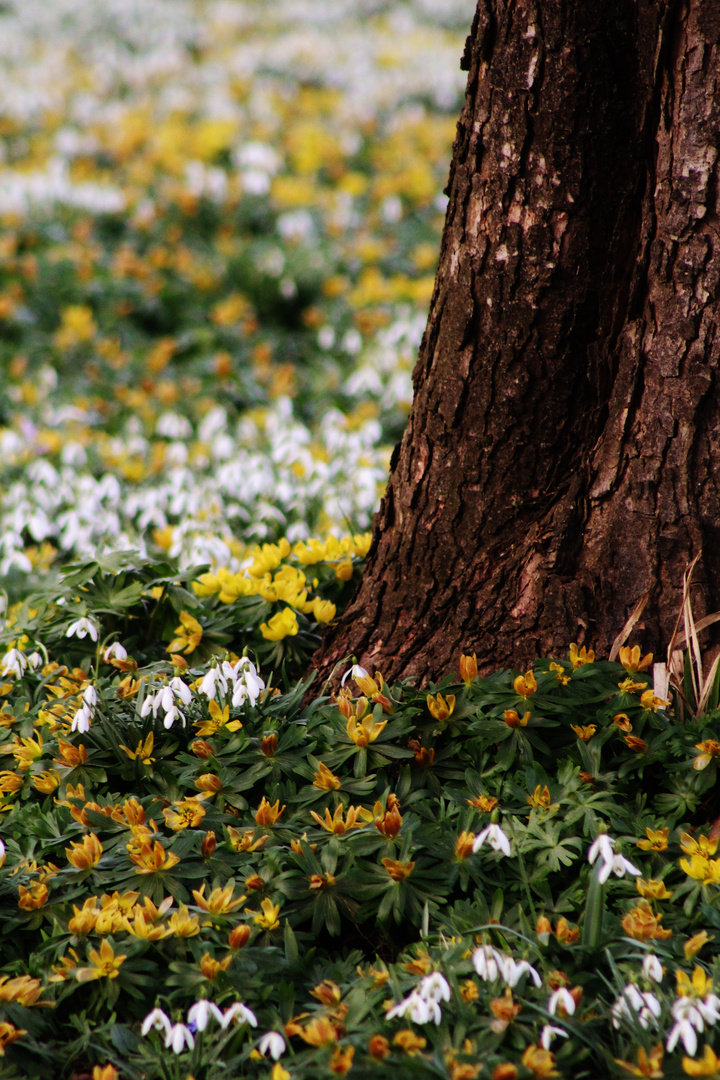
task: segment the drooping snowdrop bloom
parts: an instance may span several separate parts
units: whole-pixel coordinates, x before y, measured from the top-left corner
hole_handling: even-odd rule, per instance
[[[184,683],[182,679],[177,676],[170,680],[169,686],[175,696],[179,697],[183,704],[187,705],[191,703],[192,699],[192,692],[189,686]]]
[[[253,707],[265,687],[264,681],[260,678],[254,664],[246,657],[242,657],[235,666],[236,672],[236,679],[233,692],[232,702],[234,707],[240,707],[247,699]]]
[[[342,676],[341,685],[344,685],[349,678],[355,678],[358,676],[362,678],[371,678],[370,673],[360,665],[355,664]]]
[[[190,1009],[187,1016],[188,1026],[199,1031],[204,1031],[208,1024],[212,1015],[221,1025],[223,1021],[223,1013],[218,1006],[213,1003],[203,999],[197,1001]]]
[[[284,1052],[286,1048],[286,1044],[282,1035],[275,1031],[271,1031],[263,1035],[259,1042],[258,1047],[259,1052],[264,1056],[268,1054],[277,1061]]]
[[[217,697],[218,690],[224,695],[227,691],[227,680],[220,668],[211,667],[201,681],[198,687],[198,692],[212,700]]]
[[[605,860],[598,873],[598,882],[603,885],[608,879],[611,873],[618,877],[621,877],[628,873],[635,876],[641,876],[641,870],[636,867],[629,861],[619,854],[615,854],[610,861]]]
[[[88,618],[84,617],[71,623],[68,627],[66,633],[67,638],[75,636],[82,639],[89,635],[93,642],[97,642],[98,638],[98,633],[97,628],[93,621]]]
[[[478,852],[486,841],[496,851],[498,851],[507,856],[511,855],[510,840],[498,824],[490,824],[477,835],[473,843],[473,853]]]
[[[90,709],[95,709],[97,702],[97,692],[95,686],[90,683],[83,692],[83,700],[85,705]]]
[[[195,1044],[193,1034],[188,1027],[180,1023],[176,1023],[167,1031],[165,1041],[165,1048],[172,1048],[173,1052],[178,1055],[182,1053],[186,1045],[188,1049],[193,1050]]]
[[[108,663],[113,659],[122,661],[127,659],[127,650],[118,642],[114,642],[103,651],[103,658],[106,663]]]
[[[504,956],[501,972],[504,981],[509,988],[514,988],[523,974],[529,974],[538,989],[542,986],[542,981],[541,977],[534,967],[524,960],[516,962],[511,956]]]
[[[149,694],[145,697],[141,709],[141,717],[146,717],[151,711],[156,718],[160,710],[164,711],[163,723],[165,728],[169,729],[178,718],[185,727],[186,720],[184,715],[176,704],[176,695],[183,704],[189,704],[192,699],[192,690],[178,677],[174,677],[168,685],[162,687],[154,694]]]
[[[27,666],[27,660],[23,653],[16,648],[12,648],[5,654],[0,662],[0,675],[4,676],[11,675],[17,678],[22,678]]]
[[[220,1022],[222,1027],[227,1028],[233,1020],[239,1023],[247,1023],[253,1027],[257,1027],[257,1019],[253,1011],[240,1002],[234,1002],[224,1013]]]
[[[480,978],[486,981],[493,981],[497,979],[499,974],[503,967],[504,959],[503,955],[491,946],[487,945],[483,945],[474,951],[473,956],[473,962],[476,972]]]
[[[450,1001],[451,997],[451,992],[449,984],[443,975],[439,972],[434,972],[423,978],[416,991],[424,998],[428,1000],[442,1001]]]
[[[545,1050],[550,1050],[551,1042],[557,1037],[568,1038],[568,1032],[561,1028],[551,1025],[545,1025],[542,1030],[540,1038],[541,1047]]]
[[[600,855],[605,863],[612,862],[614,858],[614,849],[615,840],[605,833],[600,833],[589,849],[588,856],[588,861],[592,866]]]
[[[412,1022],[419,1024],[428,1023],[431,1019],[438,1023],[441,1019],[441,1011],[438,1003],[434,1001],[430,1002],[421,997],[416,989],[406,998],[391,1008],[386,1014],[386,1019],[390,1020],[399,1017],[409,1017]]]
[[[146,1037],[151,1029],[160,1030],[164,1032],[167,1037],[172,1028],[172,1024],[170,1019],[164,1011],[156,1007],[145,1018],[142,1025],[141,1030],[142,1035]]]
[[[623,990],[613,1007],[611,1011],[613,1028],[619,1029],[623,1019],[632,1022],[637,1020],[644,1029],[654,1026],[661,1014],[661,1006],[656,996],[650,992],[642,992],[632,984],[628,984]]]
[[[43,665],[44,659],[42,655],[39,652],[35,651],[27,658],[30,670],[35,671]]]
[[[553,992],[548,1002],[547,1009],[551,1016],[555,1016],[557,1011],[561,1006],[567,1015],[573,1015],[575,1011],[576,1007],[575,1001],[569,991],[564,987],[560,987]]]
[[[647,954],[643,960],[642,967],[642,973],[645,978],[650,979],[658,983],[662,981],[663,977],[663,967],[658,957],[654,954]]]
[[[71,726],[71,731],[83,734],[88,732],[90,728],[92,719],[92,714],[88,707],[84,705],[77,710],[73,718]]]

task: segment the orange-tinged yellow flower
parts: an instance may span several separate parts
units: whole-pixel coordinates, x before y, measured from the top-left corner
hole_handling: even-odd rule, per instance
[[[126,958],[125,954],[116,956],[111,944],[106,939],[101,942],[99,951],[89,949],[88,956],[91,966],[78,968],[75,973],[76,979],[80,982],[92,981],[105,977],[109,979],[117,978],[119,974],[119,969]]]
[[[696,838],[692,837],[690,833],[684,832],[680,838],[680,844],[682,849],[686,854],[693,855],[697,854],[707,858],[711,857],[716,853],[718,846],[718,838],[712,838],[701,834]]]
[[[0,1057],[4,1057],[5,1053],[5,1048],[27,1033],[27,1029],[16,1028],[11,1022],[0,1022]]]
[[[720,757],[720,742],[713,739],[707,739],[695,745],[695,748],[701,751],[694,760],[693,765],[694,769],[700,771],[707,767],[713,759]]]
[[[682,1067],[687,1076],[716,1078],[720,1077],[720,1059],[709,1045],[705,1044],[702,1058],[691,1058],[687,1056],[683,1056],[682,1061]]]
[[[87,750],[83,743],[76,746],[60,737],[58,737],[58,747],[61,757],[53,759],[58,765],[74,768],[86,763],[87,759]]]
[[[235,732],[243,727],[242,723],[239,719],[229,720],[230,705],[222,707],[214,700],[210,700],[209,705],[210,718],[194,722],[199,736],[212,736],[223,730]]]
[[[94,930],[101,911],[96,897],[90,896],[84,902],[82,908],[73,905],[75,914],[69,921],[68,927],[71,933],[80,936],[85,936]]]
[[[470,979],[466,979],[460,986],[460,995],[463,1001],[469,1004],[479,999],[479,991],[476,983]]]
[[[92,1080],[119,1080],[119,1074],[112,1064],[109,1063],[104,1066],[97,1065],[93,1067]]]
[[[341,787],[341,778],[332,773],[322,762],[319,762],[318,769],[314,774],[313,786],[325,791],[336,790]]]
[[[522,1004],[516,1004],[513,999],[512,990],[506,986],[503,997],[490,1000],[490,1009],[497,1023],[491,1025],[494,1031],[498,1033],[502,1032],[518,1015],[522,1008]]]
[[[228,939],[231,950],[238,950],[244,948],[247,944],[251,935],[251,928],[246,924],[240,924],[231,931]]]
[[[587,742],[595,735],[597,728],[594,724],[584,726],[576,725],[570,725],[579,740]]]
[[[549,670],[555,672],[556,678],[561,685],[567,685],[571,680],[571,674],[566,673],[565,669],[562,665],[552,661],[549,666]]]
[[[210,773],[206,773],[201,775],[195,780],[194,785],[198,790],[205,792],[214,794],[220,791],[223,785],[221,780],[216,774]]]
[[[37,1004],[46,1004],[39,1001],[42,990],[42,984],[40,980],[26,975],[18,976],[11,979],[6,975],[1,975],[0,980],[0,1002],[16,1002],[25,1007],[31,1007]]]
[[[190,915],[187,906],[183,905],[178,912],[174,912],[169,919],[167,928],[170,935],[178,937],[188,938],[195,936],[201,932],[199,920],[195,917]]]
[[[228,841],[234,850],[238,852],[253,852],[260,849],[270,837],[266,834],[254,839],[254,829],[245,830],[243,833],[231,826],[227,826]]]
[[[147,912],[141,908],[137,908],[134,915],[134,919],[132,923],[128,922],[128,932],[139,939],[146,940],[160,940],[170,935],[171,931],[159,924],[152,921]]]
[[[384,712],[391,714],[394,710],[394,705],[388,696],[385,692],[386,686],[383,675],[376,671],[375,679],[368,675],[358,674],[354,675],[354,680],[364,696],[375,702],[380,704]]]
[[[256,811],[255,818],[258,825],[267,828],[273,827],[282,815],[286,807],[284,805],[280,809],[279,799],[272,805],[263,795],[260,805]]]
[[[200,966],[203,976],[210,981],[214,981],[220,972],[227,971],[233,959],[232,954],[228,954],[223,960],[218,961],[206,953],[201,957]]]
[[[386,871],[393,881],[398,882],[402,882],[410,876],[416,863],[412,861],[405,862],[383,858],[381,861]]]
[[[667,700],[655,696],[653,690],[649,689],[641,693],[640,704],[644,710],[656,712],[660,706],[666,707],[671,703]]]
[[[303,1028],[297,1021],[290,1021],[285,1026],[285,1032],[288,1037],[296,1035],[303,1039],[309,1045],[317,1047],[330,1046],[338,1040],[338,1030],[327,1016],[314,1016]]]
[[[496,1066],[491,1075],[491,1080],[517,1080],[518,1075],[518,1069],[513,1063],[502,1063]]]
[[[379,1034],[372,1035],[368,1043],[368,1055],[375,1060],[384,1060],[391,1052],[389,1043],[386,1037]]]
[[[555,1063],[555,1058],[553,1053],[540,1047],[536,1044],[530,1044],[525,1050],[521,1059],[523,1065],[539,1080],[550,1080],[561,1075],[554,1067]]]
[[[618,713],[613,718],[613,723],[622,731],[626,733],[632,732],[632,724],[629,717],[624,713]]]
[[[470,655],[461,654],[459,662],[459,670],[460,676],[468,687],[478,675],[478,670],[476,654],[474,653]]]
[[[96,834],[91,833],[84,837],[81,843],[72,843],[71,847],[65,849],[67,859],[72,865],[81,870],[86,870],[97,866],[103,853],[103,847]]]
[[[348,1046],[342,1047],[338,1045],[334,1049],[328,1066],[331,1072],[338,1076],[345,1076],[352,1066],[354,1054],[354,1046]]]
[[[648,685],[647,682],[637,682],[630,678],[627,678],[617,685],[618,686],[620,693],[631,694],[640,691],[645,691]]]
[[[270,1080],[291,1080],[291,1074],[281,1065],[280,1061],[276,1061],[273,1066],[270,1076]]]
[[[641,878],[636,878],[636,887],[640,895],[648,899],[671,899],[672,893],[668,891],[663,881],[652,879],[645,880]]]
[[[668,827],[656,830],[647,827],[645,831],[647,839],[637,841],[637,846],[643,850],[649,851],[660,852],[667,850],[669,829]]]
[[[456,858],[461,861],[469,857],[472,853],[473,844],[475,839],[475,834],[467,831],[461,831],[455,845],[454,853]]]
[[[661,927],[662,914],[655,915],[648,901],[643,898],[622,920],[622,925],[627,935],[637,940],[665,939],[672,936],[672,931]]]
[[[13,755],[17,763],[17,768],[21,770],[25,770],[30,768],[35,760],[39,759],[42,755],[43,751],[43,740],[42,736],[39,732],[36,741],[30,737],[22,738],[16,735],[11,746]]]
[[[270,618],[268,622],[259,624],[263,638],[269,641],[280,641],[289,636],[294,636],[300,631],[296,613],[291,607],[287,606]]]
[[[36,910],[44,906],[47,901],[49,896],[49,892],[47,887],[44,883],[36,882],[28,888],[21,884],[19,886],[19,894],[18,907],[23,910],[30,911]]]
[[[532,808],[541,808],[546,809],[550,807],[550,792],[548,786],[537,785],[534,790],[533,794],[529,796],[527,801]]]
[[[593,663],[595,658],[594,650],[588,650],[584,645],[579,651],[576,642],[569,645],[569,659],[574,669],[584,665]]]
[[[344,807],[339,803],[331,817],[329,808],[325,808],[324,819],[314,811],[310,812],[315,821],[324,829],[336,835],[344,835],[350,828],[363,828],[368,822],[358,820],[362,812],[362,807],[349,806],[347,810],[347,818],[344,818]]]
[[[371,713],[362,718],[359,724],[354,717],[350,717],[347,722],[346,729],[347,735],[355,744],[359,748],[365,748],[370,743],[374,742],[383,731],[388,722],[387,720],[380,722],[374,722]]]
[[[521,697],[526,698],[532,696],[537,690],[537,681],[531,668],[523,675],[518,675],[513,682],[513,686],[516,694]]]
[[[395,1034],[393,1038],[393,1045],[397,1046],[410,1056],[415,1056],[427,1046],[427,1041],[424,1037],[416,1035],[411,1029],[403,1029]]]
[[[663,1058],[663,1046],[661,1042],[653,1046],[648,1054],[643,1047],[638,1049],[635,1065],[626,1061],[615,1059],[616,1064],[631,1075],[650,1078],[650,1080],[662,1080],[663,1074],[661,1067]]]
[[[720,885],[720,859],[715,859],[709,860],[701,855],[693,854],[690,861],[684,858],[680,859],[680,866],[689,878],[700,881],[704,885],[712,884],[716,885]]]
[[[140,739],[134,751],[120,743],[120,748],[124,751],[131,760],[140,759],[143,765],[148,766],[156,760],[151,756],[154,746],[154,734],[151,730],[145,740]]]
[[[309,887],[311,891],[326,891],[336,885],[336,879],[334,875],[330,873],[323,874],[311,874],[309,880]]]
[[[160,841],[155,841],[153,845],[148,841],[141,845],[140,851],[132,851],[132,844],[127,845],[130,859],[137,865],[136,874],[150,874],[171,869],[180,862],[180,858],[173,852],[166,852]]]
[[[387,797],[385,809],[379,800],[375,804],[372,813],[375,828],[386,838],[394,838],[399,832],[402,826],[403,820],[400,810],[400,803],[395,794],[391,792]]]
[[[58,788],[61,782],[61,778],[56,769],[43,771],[33,776],[32,781],[34,788],[44,794],[50,794]]]
[[[198,647],[203,635],[203,631],[199,622],[187,612],[181,610],[180,617],[180,623],[174,630],[175,637],[165,650],[169,653],[181,653],[190,654]]]
[[[19,791],[22,787],[24,783],[24,777],[19,773],[6,770],[0,772],[0,795],[13,794]]]
[[[442,694],[438,693],[434,697],[428,693],[426,700],[428,709],[433,717],[440,722],[445,722],[453,713],[456,699],[455,695],[448,695],[445,699]]]
[[[280,924],[278,918],[280,911],[279,905],[274,905],[269,898],[264,898],[261,902],[261,912],[254,914],[254,922],[264,930],[268,931],[272,931],[278,928]]]
[[[648,669],[652,665],[653,659],[653,654],[649,653],[641,658],[641,651],[640,646],[636,645],[634,647],[622,646],[619,651],[619,660],[621,664],[629,674],[633,674],[638,671],[643,671]]]
[[[195,828],[199,826],[206,812],[200,801],[191,797],[169,807],[164,808],[162,812],[165,819],[166,826],[173,831],[178,831],[188,828]]]
[[[531,717],[530,711],[526,711],[521,719],[516,709],[505,709],[503,719],[508,726],[514,729],[520,727],[526,727]]]
[[[477,808],[480,812],[489,813],[498,805],[498,798],[488,796],[481,794],[475,798],[467,800],[468,804]]]
[[[540,938],[545,937],[545,944],[547,940],[552,932],[552,925],[549,919],[544,915],[540,915],[537,920],[536,925],[536,933]]]
[[[198,906],[209,913],[216,915],[227,915],[244,903],[247,898],[245,894],[235,899],[233,884],[228,884],[223,888],[215,887],[206,899],[204,895],[206,883],[203,884],[199,890],[193,890],[193,895]]]
[[[694,958],[704,946],[710,941],[714,940],[714,936],[708,934],[706,930],[701,930],[686,941],[683,947],[684,955],[688,961]]]
[[[636,736],[628,735],[623,738],[630,750],[639,753],[644,753],[648,748],[648,743],[644,740]]]
[[[676,976],[677,994],[682,997],[691,997],[697,999],[704,999],[712,992],[713,982],[707,975],[703,969],[696,965],[691,979],[683,970],[676,970]]]
[[[555,932],[557,940],[562,944],[571,945],[579,939],[579,928],[576,926],[571,926],[564,917],[560,917],[557,922]]]

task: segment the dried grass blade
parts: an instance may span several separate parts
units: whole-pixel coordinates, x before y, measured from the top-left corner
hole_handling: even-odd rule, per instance
[[[650,587],[644,594],[639,601],[617,637],[614,641],[609,656],[609,660],[612,661],[616,660],[620,650],[629,636],[640,617],[647,603],[652,591]]]

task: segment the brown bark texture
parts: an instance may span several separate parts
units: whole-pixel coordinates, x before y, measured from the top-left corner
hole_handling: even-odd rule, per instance
[[[682,598],[683,572],[697,552],[695,617],[720,609],[720,394],[718,316],[719,278],[720,0],[480,0],[462,63],[469,73],[448,185],[449,202],[434,295],[414,377],[414,402],[405,435],[393,454],[388,488],[376,518],[366,573],[353,602],[313,660],[323,678],[347,654],[388,678],[436,679],[456,667],[460,652],[476,652],[482,670],[525,667],[537,656],[565,655],[569,641],[585,642],[604,657],[643,593],[651,595],[632,639],[660,655],[667,647]]]

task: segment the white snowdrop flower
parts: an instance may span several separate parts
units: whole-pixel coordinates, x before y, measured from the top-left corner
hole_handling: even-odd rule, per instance
[[[28,657],[28,665],[31,670],[34,671],[41,667],[44,662],[43,656],[39,652],[35,651]]]
[[[178,1055],[183,1052],[186,1045],[190,1050],[194,1049],[195,1044],[193,1035],[189,1028],[179,1022],[168,1030],[166,1034],[165,1043],[165,1048],[172,1048],[173,1052]]]
[[[223,1015],[221,1022],[222,1028],[227,1028],[234,1019],[239,1023],[247,1023],[253,1027],[257,1027],[257,1020],[253,1011],[240,1002],[236,1002],[227,1009]]]
[[[510,956],[502,957],[501,973],[503,980],[510,988],[514,988],[523,974],[528,973],[538,989],[542,984],[542,979],[536,969],[525,960],[517,962]]]
[[[441,1019],[441,1012],[437,1001],[426,1000],[415,989],[410,995],[394,1006],[386,1013],[386,1020],[408,1016],[414,1023],[421,1024],[428,1023],[432,1018],[437,1024]]]
[[[505,957],[492,947],[486,945],[480,947],[473,952],[473,963],[477,974],[485,981],[494,981],[503,967]]]
[[[17,679],[22,678],[28,662],[22,652],[15,648],[12,648],[5,654],[0,662],[2,666],[0,672],[3,676],[13,674]]]
[[[284,1052],[286,1048],[286,1044],[282,1035],[275,1031],[271,1031],[263,1035],[259,1042],[258,1047],[259,1052],[264,1056],[268,1054],[277,1061]]]
[[[472,849],[474,853],[480,850],[483,844],[487,841],[494,850],[498,851],[507,856],[511,855],[510,840],[498,824],[491,824],[475,837]]]
[[[689,1019],[678,1020],[669,1033],[666,1044],[666,1050],[671,1053],[675,1048],[679,1041],[682,1041],[686,1053],[690,1056],[694,1056],[697,1050],[697,1038],[696,1031],[692,1023]]]
[[[192,701],[192,692],[189,686],[184,683],[182,679],[176,676],[170,680],[169,686],[174,694],[186,705]]]
[[[175,721],[179,719],[184,727],[186,726],[186,722],[184,714],[173,704],[166,712],[163,721],[163,726],[169,730],[173,725]]]
[[[611,1011],[613,1028],[619,1028],[623,1019],[630,1022],[637,1020],[644,1029],[654,1026],[662,1011],[658,999],[650,992],[641,993],[634,984],[628,984],[623,990]]]
[[[370,673],[360,665],[355,664],[342,676],[341,685],[344,685],[349,678],[354,678],[358,676],[366,678],[370,678]]]
[[[698,1002],[698,1008],[706,1023],[712,1025],[716,1023],[720,1020],[720,998],[714,994],[710,994],[705,999]]]
[[[423,997],[429,1000],[441,1001],[439,1000],[450,1001],[451,997],[451,992],[449,984],[443,975],[437,971],[423,978],[416,991]]]
[[[0,839],[0,866],[4,865],[5,860],[6,856],[6,849],[3,841]]]
[[[564,1029],[550,1025],[545,1025],[541,1031],[540,1042],[543,1049],[550,1050],[551,1042],[557,1037],[567,1038],[568,1034]]]
[[[97,692],[94,685],[90,684],[85,689],[83,692],[83,701],[90,709],[94,709],[97,704]]]
[[[120,661],[127,659],[127,650],[118,642],[114,642],[104,650],[103,658],[106,663],[113,659],[122,660]]]
[[[162,708],[164,712],[168,712],[175,707],[174,695],[171,686],[165,685],[156,696],[156,701],[153,710],[156,716],[159,708]]]
[[[561,987],[553,992],[548,1002],[547,1009],[550,1014],[555,1016],[558,1008],[562,1007],[567,1015],[573,1015],[577,1006],[572,996],[565,987]]]
[[[75,714],[72,721],[71,731],[83,734],[88,732],[91,724],[92,716],[87,706],[82,706]]]
[[[588,862],[593,865],[600,855],[605,863],[612,863],[614,856],[613,847],[614,849],[615,840],[605,833],[600,833],[591,846],[588,853]]]
[[[198,687],[198,692],[211,699],[215,699],[219,689],[224,695],[227,691],[227,681],[220,669],[213,667],[206,674],[201,681]]]
[[[658,958],[655,954],[648,954],[643,958],[642,969],[642,973],[645,978],[650,979],[658,983],[662,981],[664,972],[662,965]]]
[[[141,718],[146,717],[152,711],[156,715],[157,711],[155,704],[155,695],[151,694],[148,694],[143,701],[140,712]]]
[[[90,619],[83,617],[71,623],[66,632],[66,637],[71,637],[75,636],[82,639],[89,635],[95,643],[98,639],[98,634],[96,626]]]
[[[637,876],[641,875],[641,871],[626,859],[619,854],[615,854],[610,861],[605,860],[598,873],[597,879],[600,884],[604,884],[608,879],[611,873],[618,877],[622,877],[627,873]]]
[[[194,1024],[198,1031],[204,1031],[208,1024],[212,1015],[220,1024],[223,1020],[223,1012],[213,1003],[203,999],[196,1002],[189,1010],[187,1016],[188,1024]]]
[[[165,1032],[166,1037],[173,1027],[170,1019],[164,1011],[156,1007],[144,1019],[141,1029],[141,1034],[146,1037],[151,1029],[160,1030]]]

